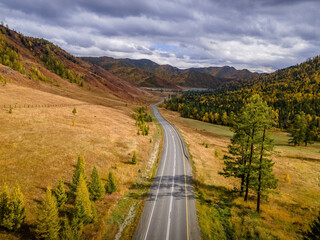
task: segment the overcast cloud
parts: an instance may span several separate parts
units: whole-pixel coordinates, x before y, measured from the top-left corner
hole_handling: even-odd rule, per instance
[[[150,0],[56,0],[52,1],[42,0],[0,0],[0,19],[6,23],[12,28],[26,35],[48,39],[76,56],[109,56],[119,58],[147,58],[162,64],[169,64],[182,68],[205,66],[233,66],[239,69],[247,68],[253,71],[268,72],[299,63],[320,54],[320,0],[165,0],[154,1]]]

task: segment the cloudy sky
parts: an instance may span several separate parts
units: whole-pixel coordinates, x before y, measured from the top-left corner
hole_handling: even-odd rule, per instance
[[[135,59],[146,58],[162,64],[169,64],[182,68],[205,66],[233,66],[239,69],[246,68],[254,71],[267,72],[299,63],[320,54],[320,0],[156,0],[9,0],[0,0],[0,20],[8,24],[10,28],[14,29],[26,35],[48,39],[76,56],[110,56],[118,58],[126,57]]]

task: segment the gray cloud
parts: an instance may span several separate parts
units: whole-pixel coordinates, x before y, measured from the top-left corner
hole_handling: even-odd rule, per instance
[[[37,0],[0,0],[0,20],[8,23],[10,27],[27,35],[45,38],[57,44],[66,50],[78,56],[101,56],[106,55],[114,57],[147,58],[162,64],[170,64],[181,68],[201,66],[232,65],[238,68],[247,68],[251,70],[270,71],[301,62],[319,54],[320,33],[319,35],[320,18],[318,12],[320,8],[320,2],[316,0],[204,0],[196,2],[192,0],[164,0],[160,1],[150,0],[119,0],[115,1],[95,0],[57,0],[53,1]]]

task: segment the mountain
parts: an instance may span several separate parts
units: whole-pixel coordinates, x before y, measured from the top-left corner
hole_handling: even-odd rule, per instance
[[[144,59],[137,60],[129,59],[117,59],[109,57],[83,57],[82,59],[93,64],[101,67],[139,87],[158,87],[178,89],[183,88],[216,88],[227,82],[235,80],[252,78],[257,76],[257,73],[252,73],[246,69],[242,70],[236,70],[235,68],[226,66],[222,67],[196,68],[192,68],[183,70],[169,65],[160,65],[150,60]]]
[[[96,65],[91,64],[71,55],[59,47],[48,41],[43,39],[28,37],[0,25],[0,65],[2,70],[2,74],[1,78],[7,79],[11,78],[15,79],[22,85],[26,85],[46,91],[66,96],[72,96],[80,100],[90,101],[84,97],[88,94],[94,96],[94,100],[90,99],[101,104],[100,96],[131,101],[143,101],[143,98],[148,97],[149,94],[106,70]],[[10,67],[9,74],[5,74],[8,72],[4,66]]]
[[[177,110],[181,112],[182,116],[195,118],[199,120],[208,121],[208,114],[217,114],[219,120],[213,120],[217,123],[221,124],[219,117],[223,115],[228,116],[238,112],[253,94],[260,94],[275,111],[277,127],[287,129],[290,125],[297,114],[304,112],[307,116],[309,122],[314,121],[316,126],[320,127],[320,55],[300,64],[276,71],[272,73],[260,75],[255,78],[244,80],[232,81],[219,88],[215,91],[202,94],[190,94],[170,100],[167,107],[173,110]],[[194,110],[196,105],[199,110]]]

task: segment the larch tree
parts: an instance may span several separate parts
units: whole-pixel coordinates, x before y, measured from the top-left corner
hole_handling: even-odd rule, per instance
[[[304,236],[303,240],[320,240],[320,212],[319,210],[319,214],[317,219],[313,221],[314,222],[310,224],[310,229],[303,234]]]
[[[112,172],[110,171],[108,176],[108,180],[105,186],[106,190],[107,193],[111,194],[117,190],[117,186]]]
[[[79,182],[80,175],[82,175],[82,176],[85,182],[87,178],[85,172],[85,164],[84,157],[79,155],[77,163],[72,179],[72,190],[75,192],[77,189]]]
[[[291,136],[290,140],[289,138],[289,143],[293,143],[295,147],[297,144],[298,146],[304,143],[306,131],[307,129],[307,123],[306,116],[304,112],[300,112],[300,113],[295,115],[293,121],[288,130],[290,132]]]
[[[14,224],[13,229],[16,230],[20,229],[22,225],[24,222],[26,216],[25,211],[25,207],[23,199],[23,195],[18,184],[16,184],[12,193],[11,201],[12,201],[14,208]]]
[[[100,199],[104,196],[105,192],[105,189],[102,183],[97,170],[95,166],[94,167],[92,171],[91,177],[91,181],[89,187],[90,195],[91,199],[96,200]]]
[[[136,151],[134,151],[132,159],[132,164],[136,164],[137,162],[137,155]]]
[[[64,186],[64,184],[61,178],[60,177],[58,185],[55,191],[55,195],[57,200],[57,204],[58,208],[63,208],[63,207],[67,201],[68,199]]]
[[[78,186],[76,192],[75,207],[74,205],[73,216],[74,218],[78,218],[84,225],[88,224],[94,221],[95,217],[95,209],[93,203],[91,202],[89,193],[88,188],[86,182],[83,177],[80,173]]]
[[[59,236],[60,238],[60,240],[74,240],[74,233],[72,228],[71,227],[68,217],[65,217],[62,222]]]
[[[50,188],[48,186],[45,197],[42,202],[41,204],[40,211],[37,217],[36,226],[36,230],[35,230],[37,234],[40,238],[48,240],[52,240],[59,239],[59,232],[60,228],[59,219],[59,215],[56,198],[55,197],[52,193]]]

